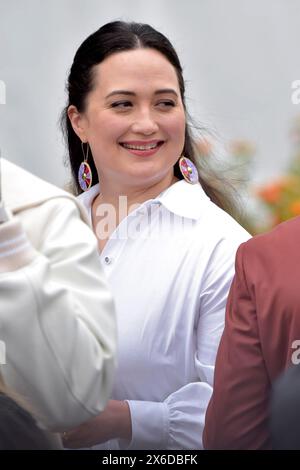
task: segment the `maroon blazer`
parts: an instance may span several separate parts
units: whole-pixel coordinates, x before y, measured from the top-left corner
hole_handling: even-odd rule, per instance
[[[226,310],[225,328],[217,355],[215,373],[213,394],[207,410],[203,439],[204,447],[208,449],[271,449],[270,435],[268,421],[270,392],[272,383],[282,371],[292,364],[292,355],[297,353],[297,349],[293,349],[293,342],[300,339],[300,216],[276,227],[273,231],[256,237],[241,245],[237,253],[236,264],[236,274],[231,287]]]

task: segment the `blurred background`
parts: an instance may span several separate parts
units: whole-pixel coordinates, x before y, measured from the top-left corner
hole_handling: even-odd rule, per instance
[[[0,145],[2,156],[18,164],[56,185],[64,187],[68,180],[68,169],[64,167],[65,149],[58,122],[60,113],[65,103],[65,83],[76,49],[86,37],[106,22],[118,19],[146,22],[163,32],[173,43],[182,62],[187,88],[187,106],[196,124],[208,130],[198,139],[201,157],[209,159],[216,156],[229,165],[231,174],[241,195],[244,212],[243,223],[253,233],[259,233],[289,218],[300,214],[300,80],[300,55],[298,48],[300,41],[300,0],[113,0],[109,2],[102,0],[0,0]],[[4,84],[5,85],[5,105],[3,95]]]

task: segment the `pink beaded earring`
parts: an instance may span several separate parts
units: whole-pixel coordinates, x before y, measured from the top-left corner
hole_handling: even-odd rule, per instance
[[[179,168],[184,178],[187,182],[191,184],[195,184],[199,182],[199,177],[197,169],[194,163],[189,159],[183,156],[182,156],[179,161]]]
[[[89,145],[87,142],[87,149],[85,154],[84,149],[84,144],[85,143],[81,142],[81,145],[84,158],[83,162],[80,165],[78,173],[78,180],[80,187],[83,191],[87,191],[91,187],[92,183],[92,172],[89,164],[87,163],[89,151]]]

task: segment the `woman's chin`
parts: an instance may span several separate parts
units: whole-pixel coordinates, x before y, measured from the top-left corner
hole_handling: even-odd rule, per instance
[[[128,184],[132,186],[146,187],[150,185],[158,183],[167,178],[167,177],[166,173],[157,172],[149,171],[144,171],[142,172],[137,172],[131,173],[129,176],[128,174],[126,179],[124,176],[124,183],[127,179]]]

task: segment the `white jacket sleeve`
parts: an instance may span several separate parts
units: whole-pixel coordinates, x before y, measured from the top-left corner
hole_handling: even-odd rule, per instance
[[[96,240],[91,230],[80,218],[78,208],[74,202],[66,198],[56,198],[22,214],[22,222],[15,217],[0,226],[0,296],[1,300],[0,323],[0,340],[5,343],[6,363],[1,366],[1,372],[6,383],[29,400],[38,415],[43,426],[54,431],[62,431],[75,426],[98,414],[105,406],[111,392],[114,368],[115,348],[115,323],[113,303],[101,269],[96,247]]]

